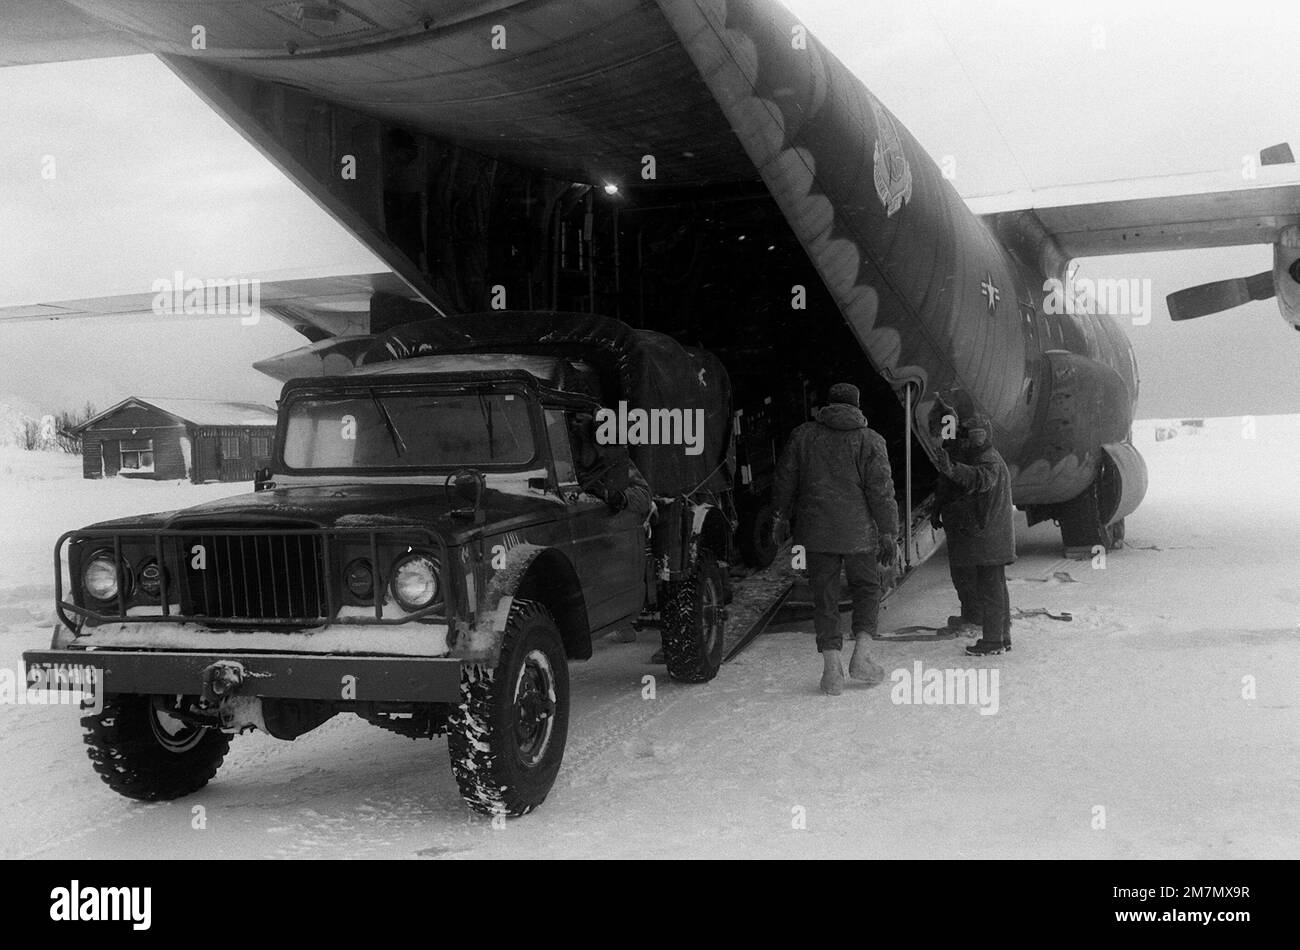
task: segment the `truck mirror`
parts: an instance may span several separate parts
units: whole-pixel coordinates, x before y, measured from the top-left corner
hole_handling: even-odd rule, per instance
[[[469,474],[457,475],[453,483],[455,494],[461,499],[476,504],[480,497],[482,489],[477,478]]]
[[[270,467],[265,466],[257,469],[254,474],[254,487],[255,491],[262,491],[268,489],[273,488],[274,484]]]

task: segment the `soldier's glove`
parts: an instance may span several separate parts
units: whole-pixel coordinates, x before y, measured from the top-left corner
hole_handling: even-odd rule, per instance
[[[929,520],[932,527],[936,531],[943,528],[941,513],[937,507],[931,512]]]
[[[886,565],[893,565],[897,554],[896,542],[893,537],[885,536],[881,536],[878,541],[878,545],[877,558],[880,563]]]

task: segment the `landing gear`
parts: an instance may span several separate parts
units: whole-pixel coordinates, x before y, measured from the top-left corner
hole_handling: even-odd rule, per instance
[[[1060,526],[1066,557],[1077,558],[1090,558],[1095,555],[1098,545],[1104,550],[1115,550],[1123,546],[1124,532],[1124,522],[1122,518],[1113,524],[1107,526],[1101,515],[1097,488],[1094,484],[1074,499],[1052,507],[1048,517],[1054,518]]]

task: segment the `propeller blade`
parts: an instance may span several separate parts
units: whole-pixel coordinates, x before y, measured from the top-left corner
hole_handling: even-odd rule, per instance
[[[1265,166],[1279,164],[1294,164],[1294,157],[1290,145],[1284,142],[1261,150],[1260,155],[1260,164]]]
[[[1272,270],[1250,276],[1219,281],[1180,290],[1167,296],[1167,304],[1171,319],[1175,321],[1189,320],[1235,308],[1251,301],[1271,299],[1275,294]]]

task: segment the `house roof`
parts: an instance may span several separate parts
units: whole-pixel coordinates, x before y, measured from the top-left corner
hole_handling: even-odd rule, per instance
[[[234,402],[168,397],[144,397],[132,396],[101,412],[74,428],[72,432],[79,433],[128,406],[137,405],[153,408],[186,423],[204,426],[275,426],[277,413],[273,409],[262,404],[247,402]]]

